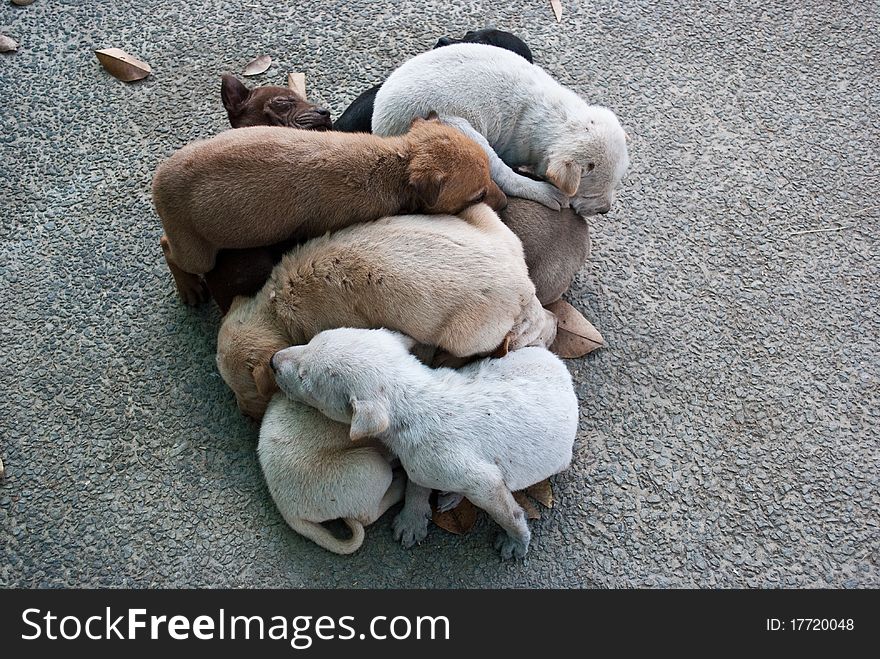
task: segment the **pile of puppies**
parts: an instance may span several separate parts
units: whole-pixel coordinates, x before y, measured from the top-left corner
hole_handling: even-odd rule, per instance
[[[452,508],[464,497],[486,511],[504,530],[496,544],[503,558],[524,557],[531,537],[523,511],[511,495],[568,467],[578,426],[578,404],[567,369],[547,348],[553,346],[558,318],[544,306],[561,298],[590,249],[584,215],[607,212],[628,163],[624,132],[611,110],[589,105],[532,63],[529,48],[511,33],[481,29],[456,42],[442,38],[437,47],[402,64],[385,83],[360,95],[333,126],[328,113],[285,87],[248,89],[232,76],[223,76],[222,98],[234,130],[185,146],[157,168],[152,195],[165,232],[160,243],[182,299],[192,305],[213,297],[225,315],[218,337],[217,366],[244,413],[262,421],[258,454],[272,496],[290,527],[331,551],[350,554],[362,545],[365,527],[402,499],[405,503],[393,523],[395,537],[410,547],[427,535],[431,490],[441,490],[441,508]],[[322,522],[341,518],[352,532],[349,539],[338,539]]]

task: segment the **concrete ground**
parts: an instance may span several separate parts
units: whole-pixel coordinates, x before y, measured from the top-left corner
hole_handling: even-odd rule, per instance
[[[655,586],[878,587],[880,371],[880,261],[878,255],[880,104],[878,3],[802,2],[564,2],[566,16],[558,26],[546,0],[507,2],[352,2],[60,0],[0,6],[0,30],[21,42],[18,53],[0,55],[0,194],[3,200],[0,269],[0,455],[8,472],[0,485],[0,586],[536,587]],[[490,544],[496,530],[484,518],[468,536],[456,537],[434,528],[423,545],[409,552],[393,543],[388,516],[370,529],[363,549],[352,557],[333,556],[288,530],[270,500],[255,458],[256,426],[240,416],[213,363],[218,314],[209,306],[192,311],[178,302],[157,242],[161,232],[148,192],[156,163],[187,142],[225,129],[218,77],[267,52],[276,62],[258,82],[284,84],[287,71],[305,71],[311,96],[339,115],[351,98],[441,37],[491,23],[525,38],[540,65],[589,100],[614,108],[631,136],[632,168],[611,214],[591,219],[595,250],[567,297],[601,329],[609,345],[588,358],[569,362],[583,409],[574,466],[554,480],[556,506],[533,526],[533,549],[524,564],[501,564]],[[100,69],[92,50],[119,46],[153,65],[153,76],[138,84],[120,83]]]

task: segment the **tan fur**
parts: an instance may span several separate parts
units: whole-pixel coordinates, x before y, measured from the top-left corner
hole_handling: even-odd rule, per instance
[[[540,306],[527,270],[520,241],[484,203],[467,209],[459,216],[402,216],[382,219],[368,226],[355,226],[324,237],[314,239],[287,254],[255,298],[237,298],[222,324],[218,338],[218,367],[243,412],[258,419],[262,415],[269,397],[258,389],[255,376],[277,350],[307,342],[321,330],[340,327],[387,328],[399,330],[423,344],[437,346],[457,357],[491,353],[507,338],[511,349],[532,345],[548,346],[555,338],[556,318]]]
[[[393,138],[335,132],[320,132],[264,126],[229,130],[213,138],[187,145],[158,167],[153,182],[153,199],[165,231],[163,250],[182,297],[189,304],[204,300],[199,276],[211,270],[219,249],[265,246],[291,238],[306,239],[353,224],[403,212],[456,213],[483,197],[500,208],[507,200],[490,178],[487,156],[476,144],[455,130],[431,120],[418,119],[406,135]]]

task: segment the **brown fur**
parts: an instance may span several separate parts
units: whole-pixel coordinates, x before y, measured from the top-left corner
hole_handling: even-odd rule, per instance
[[[235,393],[240,409],[250,416],[261,418],[274,387],[267,376],[269,360],[279,349],[308,342],[318,332],[335,327],[391,328],[405,333],[422,343],[437,346],[458,357],[490,353],[507,339],[511,351],[527,345],[550,345],[555,337],[556,318],[540,306],[527,272],[520,242],[485,204],[469,207],[461,216],[406,216],[381,219],[368,227],[354,226],[327,237],[316,238],[286,254],[263,288],[254,298],[236,298],[219,331],[217,360],[220,374]]]
[[[404,212],[456,213],[482,198],[496,209],[506,204],[505,196],[491,180],[486,153],[464,135],[433,120],[416,120],[407,135],[384,139],[370,135],[260,127],[237,129],[184,147],[158,168],[153,183],[153,200],[165,230],[162,247],[182,298],[189,304],[204,300],[205,293],[200,276],[212,269],[219,249],[260,247],[289,239],[305,239],[350,225]]]
[[[234,76],[227,74],[222,76],[221,97],[232,128],[259,126],[280,126],[313,130],[331,130],[332,124],[329,111],[310,102],[293,89],[285,87],[267,85],[250,89]]]

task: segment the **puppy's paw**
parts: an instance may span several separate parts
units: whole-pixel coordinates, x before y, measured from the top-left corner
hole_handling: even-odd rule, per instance
[[[441,513],[455,509],[460,504],[464,497],[462,494],[453,492],[439,492],[437,500],[437,505],[436,510]]]
[[[530,198],[553,210],[557,211],[569,206],[569,198],[561,191],[553,185],[545,182],[533,181],[529,191],[534,195]]]
[[[509,560],[512,558],[522,559],[527,555],[529,544],[529,539],[522,540],[512,537],[505,532],[501,532],[497,537],[495,543],[495,547],[500,553],[502,560]]]
[[[395,540],[400,541],[405,548],[410,548],[424,540],[427,535],[428,525],[428,517],[423,514],[410,514],[404,509],[394,519],[392,525]]]
[[[199,277],[194,276],[183,279],[181,278],[176,281],[179,294],[183,302],[189,306],[195,306],[203,303],[208,300],[209,294],[205,281]]]

